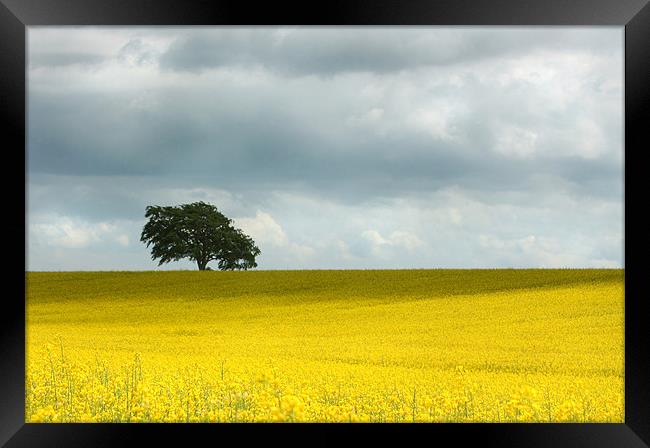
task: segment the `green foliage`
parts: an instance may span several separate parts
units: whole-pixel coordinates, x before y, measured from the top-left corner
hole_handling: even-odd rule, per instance
[[[233,226],[232,221],[224,215],[214,206],[201,201],[177,206],[147,206],[145,216],[148,220],[143,229],[140,240],[151,248],[152,259],[159,259],[159,265],[186,258],[197,262],[199,270],[205,270],[209,262],[217,260],[219,269],[224,270],[246,269],[258,266],[254,258],[260,254],[260,250],[249,236]]]

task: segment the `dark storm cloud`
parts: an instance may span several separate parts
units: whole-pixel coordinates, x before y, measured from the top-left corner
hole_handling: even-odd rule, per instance
[[[171,115],[164,112],[152,114],[146,111],[129,107],[133,97],[127,94],[108,95],[67,92],[55,92],[29,96],[29,165],[32,172],[68,174],[99,175],[160,174],[173,167],[177,158],[181,159],[191,155],[197,145],[207,144],[209,136],[202,132],[189,118],[182,115]]]
[[[99,175],[158,175],[162,174],[212,176],[218,185],[243,187],[248,184],[295,182],[320,184],[324,181],[338,184],[347,180],[354,183],[363,183],[364,178],[381,180],[390,178],[397,183],[422,176],[439,183],[463,173],[471,173],[474,162],[451,145],[433,142],[421,136],[404,134],[362,143],[358,141],[359,134],[341,129],[330,129],[331,135],[310,129],[309,118],[298,120],[282,111],[283,105],[262,105],[253,114],[245,107],[230,106],[237,100],[229,95],[214,103],[196,97],[182,105],[183,95],[167,94],[159,98],[161,104],[153,111],[129,107],[134,97],[127,95],[82,95],[55,93],[39,95],[30,102],[30,170],[37,173]]]
[[[327,192],[354,201],[373,196],[396,196],[413,190],[433,190],[452,184],[470,188],[500,190],[528,188],[528,178],[534,174],[554,174],[577,186],[586,185],[594,192],[611,193],[611,184],[620,183],[620,157],[589,159],[568,155],[519,158],[490,151],[497,138],[484,117],[525,125],[536,120],[506,106],[475,112],[457,122],[463,136],[462,141],[445,140],[406,128],[395,128],[390,134],[378,135],[370,128],[350,128],[336,110],[320,110],[318,101],[303,103],[281,95],[271,95],[257,104],[255,91],[215,86],[209,94],[170,89],[152,94],[153,106],[139,107],[140,91],[113,93],[44,92],[30,95],[29,170],[34,173],[93,176],[138,175],[192,179],[207,183],[216,188],[243,189],[292,187]],[[562,122],[555,130],[571,125]]]

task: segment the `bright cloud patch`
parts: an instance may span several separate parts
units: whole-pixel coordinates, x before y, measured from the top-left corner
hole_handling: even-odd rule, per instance
[[[39,243],[57,247],[68,248],[83,248],[106,239],[114,236],[116,226],[107,222],[90,223],[64,216],[60,217],[56,216],[50,218],[45,222],[30,224],[30,235]],[[128,244],[128,239],[121,242]],[[120,235],[116,238],[124,237]]]
[[[385,237],[375,230],[366,230],[360,235],[365,239],[370,242],[374,253],[380,253],[383,247],[391,247],[404,249],[409,252],[413,252],[424,245],[422,240],[415,235],[411,233],[403,231],[394,231]]]
[[[259,211],[258,210],[254,218],[238,218],[236,222],[244,231],[251,235],[254,239],[262,244],[266,243],[275,246],[283,246],[288,244],[288,238],[281,226],[276,222],[270,214]]]
[[[308,245],[298,244],[294,241],[290,241],[287,235],[281,226],[269,213],[263,212],[258,210],[254,218],[239,218],[234,221],[239,226],[254,239],[262,251],[262,255],[263,259],[273,259],[273,256],[282,258],[293,257],[293,260],[298,260],[303,261],[316,253],[314,249]]]

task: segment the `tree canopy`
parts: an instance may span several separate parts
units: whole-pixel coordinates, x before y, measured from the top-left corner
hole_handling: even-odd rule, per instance
[[[201,201],[177,206],[146,206],[145,216],[148,220],[143,229],[140,240],[150,247],[152,260],[159,259],[159,265],[186,258],[196,262],[199,270],[206,270],[208,262],[217,261],[220,270],[244,270],[258,266],[255,259],[261,253],[252,238],[233,226],[233,221],[225,216],[213,205]]]

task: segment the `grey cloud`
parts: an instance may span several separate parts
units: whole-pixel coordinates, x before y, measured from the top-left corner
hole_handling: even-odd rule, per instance
[[[153,110],[130,106],[137,97],[131,94],[107,95],[44,93],[30,96],[29,168],[32,173],[108,176],[113,175],[164,176],[206,183],[216,188],[237,189],[260,188],[297,188],[314,190],[350,198],[399,195],[409,191],[434,190],[450,184],[473,188],[504,190],[530,187],[529,178],[537,174],[553,174],[583,190],[607,195],[620,191],[622,158],[618,156],[590,160],[570,155],[542,156],[529,159],[518,159],[492,152],[494,133],[483,121],[473,121],[472,115],[457,124],[462,129],[463,141],[437,140],[423,133],[398,128],[385,135],[377,135],[371,131],[348,129],[335,111],[322,113],[316,104],[293,106],[277,102],[277,96],[254,107],[250,96],[237,97],[242,91],[214,92],[206,97],[169,92],[153,94],[157,105]],[[502,121],[511,120],[506,114],[516,115],[516,111],[484,110],[485,114],[502,115]]]
[[[89,66],[93,66],[102,63],[106,58],[102,55],[87,53],[73,53],[67,52],[63,53],[51,52],[37,52],[29,55],[28,63],[29,69],[47,67],[63,67],[72,65]]]
[[[279,29],[261,27],[257,28],[228,28],[185,31],[160,58],[160,65],[163,69],[193,71],[237,65],[261,65],[281,73],[329,75],[346,72],[364,71],[385,73],[427,66],[447,65],[545,49],[556,50],[568,47],[579,50],[598,48],[602,52],[616,52],[616,45],[601,32],[586,30],[578,32],[555,28],[552,33],[547,29],[525,28],[474,28],[470,29],[405,27],[384,28],[378,27],[316,27]]]
[[[230,216],[247,216],[255,213],[258,208],[263,208],[270,193],[227,191],[196,180],[146,176],[67,176],[38,174],[34,173],[29,175],[27,206],[30,213],[51,215],[56,214],[82,219],[93,223],[112,220],[131,221],[139,221],[144,220],[145,207],[149,205],[172,205],[201,200],[213,203]]]

